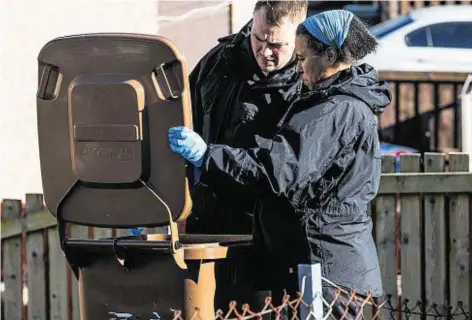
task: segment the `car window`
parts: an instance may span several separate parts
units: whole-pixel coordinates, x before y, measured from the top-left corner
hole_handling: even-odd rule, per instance
[[[431,45],[430,36],[430,31],[429,27],[424,27],[413,31],[406,35],[405,40],[407,45],[411,47],[427,47]]]
[[[472,49],[472,22],[451,22],[447,23],[436,24],[431,26],[431,34],[433,47],[454,48],[465,48]]]
[[[401,28],[415,21],[413,19],[410,15],[405,15],[394,19],[385,21],[370,28],[370,32],[377,38],[379,39],[384,37]]]

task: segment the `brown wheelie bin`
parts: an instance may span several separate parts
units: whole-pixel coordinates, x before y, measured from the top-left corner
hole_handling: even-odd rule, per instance
[[[179,234],[177,224],[184,221],[191,212],[190,183],[191,169],[181,157],[171,151],[168,144],[168,128],[179,125],[192,126],[190,98],[185,61],[175,44],[163,37],[132,34],[85,34],[54,39],[45,45],[38,56],[39,70],[37,103],[39,147],[43,189],[46,205],[58,221],[61,247],[78,280],[82,320],[115,319],[173,319],[176,310],[182,311],[182,318],[190,319],[198,312],[196,319],[214,319],[215,301],[219,284],[215,277],[219,265],[240,264],[251,255],[251,235],[195,235]],[[69,238],[65,231],[67,223],[106,228],[119,228],[169,226],[169,234],[162,234],[96,239]]]

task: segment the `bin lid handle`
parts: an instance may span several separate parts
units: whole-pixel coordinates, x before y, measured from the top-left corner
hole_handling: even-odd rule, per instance
[[[165,208],[168,214],[169,220],[169,226],[171,242],[171,249],[175,260],[178,266],[183,269],[187,269],[187,266],[184,260],[184,250],[182,246],[179,238],[179,234],[177,224],[173,219],[172,213],[170,208],[164,200],[144,181],[140,180],[143,185],[147,187],[153,194],[162,204]]]

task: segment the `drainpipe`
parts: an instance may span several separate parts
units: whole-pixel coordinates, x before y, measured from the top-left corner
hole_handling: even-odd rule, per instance
[[[467,78],[464,84],[460,95],[461,107],[461,151],[470,155],[472,154],[472,72]],[[469,159],[469,171],[472,171],[472,156],[470,156]]]

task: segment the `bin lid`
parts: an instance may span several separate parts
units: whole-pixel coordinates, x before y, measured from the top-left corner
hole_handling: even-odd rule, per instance
[[[38,56],[39,76],[38,80],[37,105],[40,164],[45,202],[49,210],[63,221],[85,225],[122,228],[138,226],[163,226],[169,224],[169,210],[173,221],[180,221],[188,217],[191,207],[186,162],[171,150],[168,143],[168,128],[183,125],[191,127],[191,108],[185,60],[176,45],[167,38],[149,35],[108,33],[104,34],[84,34],[57,38],[45,44]]]

